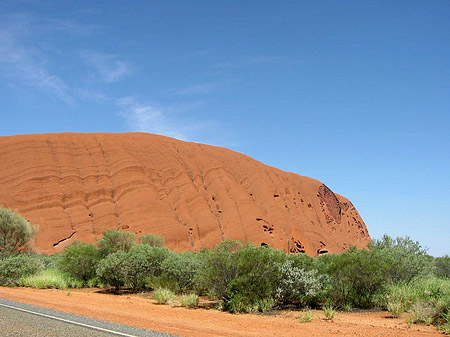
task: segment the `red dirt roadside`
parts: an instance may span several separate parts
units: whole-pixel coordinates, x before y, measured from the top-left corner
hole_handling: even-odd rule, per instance
[[[321,311],[314,311],[314,321],[307,323],[301,323],[297,318],[303,313],[294,311],[284,311],[277,315],[258,315],[248,314],[236,315],[211,309],[189,309],[155,304],[153,300],[135,295],[122,295],[98,294],[94,289],[68,290],[42,290],[27,288],[12,288],[0,287],[0,297],[6,299],[66,312],[138,327],[181,336],[275,336],[304,336],[308,337],[347,336],[376,337],[414,337],[443,336],[433,326],[414,325],[409,328],[404,319],[388,318],[388,312],[337,313],[333,321],[329,322],[323,321]]]

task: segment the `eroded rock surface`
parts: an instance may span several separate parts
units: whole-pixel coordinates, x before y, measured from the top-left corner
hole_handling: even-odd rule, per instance
[[[161,136],[142,133],[112,134],[84,134],[65,133],[57,134],[27,135],[0,137],[0,205],[14,209],[40,227],[35,242],[36,250],[45,253],[55,253],[75,240],[95,243],[106,229],[122,229],[139,234],[154,233],[164,236],[168,247],[177,251],[194,250],[215,245],[226,238],[250,240],[258,245],[264,244],[294,252],[304,251],[311,255],[327,252],[339,252],[352,245],[365,247],[370,238],[363,220],[349,200],[333,192],[319,181],[265,165],[247,156],[223,148],[181,141]]]

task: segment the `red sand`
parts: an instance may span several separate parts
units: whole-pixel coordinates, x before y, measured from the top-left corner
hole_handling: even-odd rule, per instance
[[[0,288],[0,297],[7,299],[90,317],[182,336],[200,337],[205,336],[253,336],[257,337],[288,336],[322,337],[335,336],[387,337],[423,337],[442,336],[434,326],[413,325],[409,328],[404,319],[388,318],[388,312],[337,313],[333,321],[329,322],[322,320],[323,314],[319,311],[314,311],[314,321],[307,323],[300,323],[297,318],[303,313],[294,311],[281,313],[275,316],[271,315],[257,315],[249,314],[235,315],[214,310],[176,308],[166,305],[156,305],[152,300],[137,296],[97,294],[93,289],[83,290],[41,290],[26,288]]]
[[[247,156],[223,148],[181,141],[161,136],[142,133],[114,134],[84,134],[65,133],[59,134],[25,135],[0,137],[0,205],[14,209],[40,228],[34,244],[38,251],[52,254],[75,240],[95,243],[106,229],[123,229],[137,234],[154,233],[164,236],[168,247],[177,251],[198,250],[203,247],[211,247],[227,238],[252,241],[259,245],[263,243],[295,252],[304,250],[311,255],[317,255],[319,251],[340,252],[351,244],[361,247],[366,246],[370,239],[366,226],[350,201],[334,193],[319,181],[267,166]]]

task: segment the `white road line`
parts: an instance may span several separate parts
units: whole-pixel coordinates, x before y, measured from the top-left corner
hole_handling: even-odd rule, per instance
[[[100,331],[105,332],[119,336],[128,337],[139,337],[137,336],[128,334],[111,330],[98,327],[86,324],[73,321],[53,316],[31,311],[16,307],[7,305],[0,303],[0,306],[24,312],[43,317],[53,319],[59,321],[88,328]]]

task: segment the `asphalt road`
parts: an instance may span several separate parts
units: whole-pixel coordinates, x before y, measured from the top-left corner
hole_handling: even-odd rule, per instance
[[[8,300],[0,299],[0,336],[3,337],[101,337],[112,337],[116,336],[129,337],[170,337],[171,335],[136,328],[103,321],[96,320],[85,317],[33,306]]]

